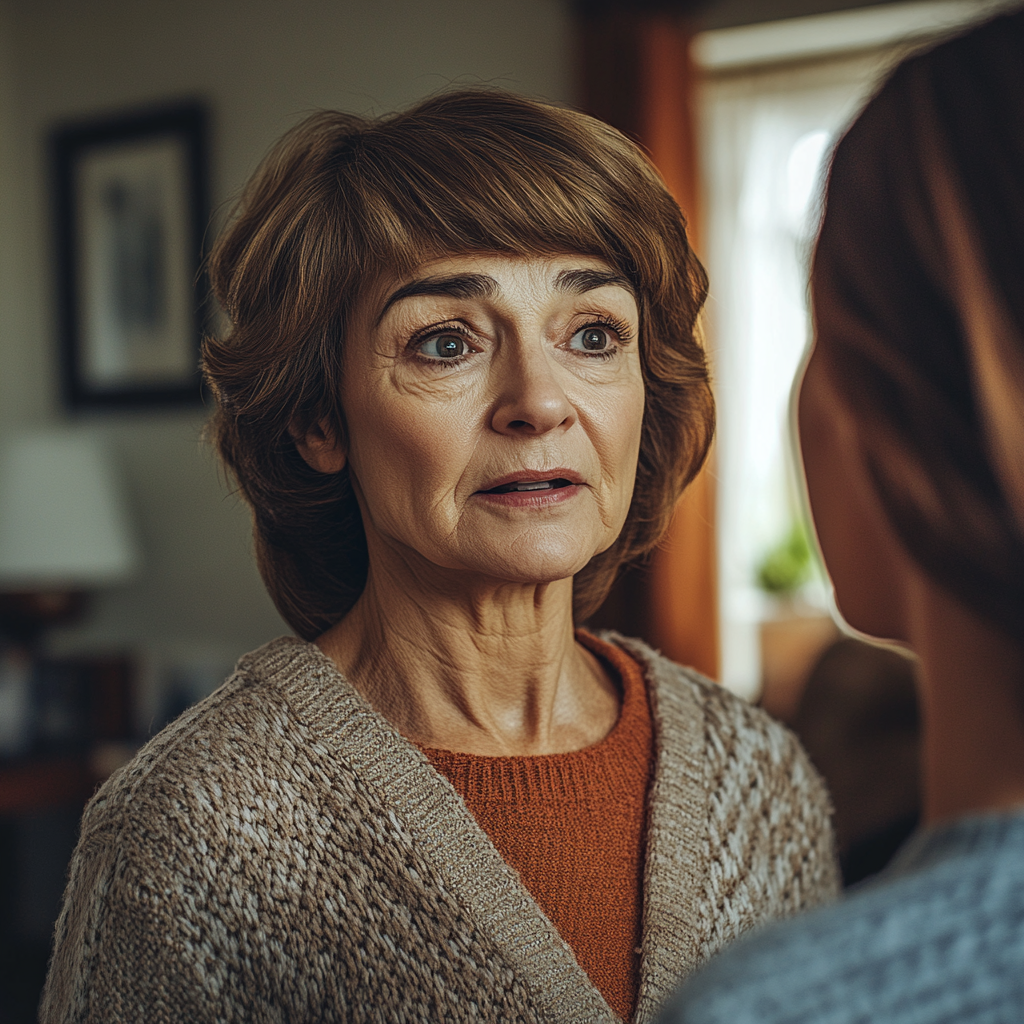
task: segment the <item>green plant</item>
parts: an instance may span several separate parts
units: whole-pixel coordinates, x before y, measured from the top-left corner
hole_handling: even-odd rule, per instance
[[[786,537],[768,551],[758,566],[756,576],[758,585],[767,592],[774,594],[785,594],[793,592],[807,580],[811,571],[812,558],[810,545],[806,530],[802,524],[796,523],[791,529]]]

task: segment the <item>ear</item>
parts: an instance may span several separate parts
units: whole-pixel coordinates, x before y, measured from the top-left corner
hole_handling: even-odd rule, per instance
[[[343,441],[338,438],[333,428],[324,420],[312,425],[303,434],[292,427],[288,430],[302,459],[313,469],[323,474],[336,474],[345,467],[347,460],[347,449]]]

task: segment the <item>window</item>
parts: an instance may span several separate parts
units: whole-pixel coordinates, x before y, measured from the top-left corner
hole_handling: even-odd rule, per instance
[[[706,319],[720,416],[717,446],[717,527],[721,644],[721,682],[751,699],[759,694],[762,675],[760,625],[778,606],[757,584],[758,569],[767,554],[786,539],[803,518],[802,489],[790,427],[790,392],[808,343],[807,270],[820,208],[822,177],[832,145],[888,68],[916,42],[992,9],[992,3],[896,4],[702,34],[695,41],[696,58],[703,69],[700,112],[707,243],[705,254],[711,285]],[[828,615],[831,599],[826,582],[813,579],[801,588],[799,605],[809,614]]]

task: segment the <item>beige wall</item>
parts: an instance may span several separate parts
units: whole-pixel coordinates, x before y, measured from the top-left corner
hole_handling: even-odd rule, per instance
[[[212,194],[220,213],[271,142],[308,109],[333,106],[360,112],[387,111],[456,83],[492,83],[560,101],[570,100],[570,38],[565,4],[558,0],[73,0],[0,0],[0,436],[23,425],[64,419],[57,397],[55,338],[44,139],[54,121],[189,94],[207,96],[212,108]],[[164,661],[229,658],[287,630],[274,611],[251,564],[248,515],[220,480],[214,463],[199,441],[204,417],[194,411],[80,416],[74,429],[101,433],[115,453],[133,504],[147,562],[137,581],[99,596],[88,622],[55,638],[62,649],[126,644]]]
[[[18,300],[25,290],[24,263],[19,257],[20,241],[24,231],[23,203],[19,201],[21,186],[19,122],[16,116],[14,54],[15,50],[12,29],[12,14],[8,0],[0,0],[0,433],[9,425],[29,418],[32,410],[22,394],[30,372],[28,348],[18,340],[24,336],[27,304]]]

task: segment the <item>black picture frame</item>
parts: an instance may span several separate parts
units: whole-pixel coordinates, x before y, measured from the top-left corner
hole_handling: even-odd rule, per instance
[[[201,257],[209,214],[208,177],[208,111],[203,101],[190,100],[57,126],[50,138],[50,153],[55,205],[55,257],[60,315],[61,377],[64,403],[71,409],[130,408],[200,404],[203,399],[198,363],[208,301]]]

